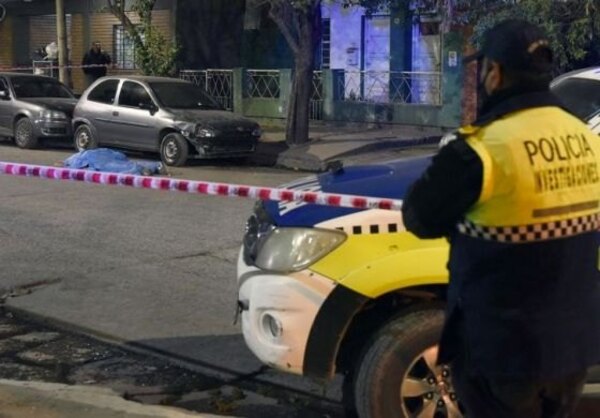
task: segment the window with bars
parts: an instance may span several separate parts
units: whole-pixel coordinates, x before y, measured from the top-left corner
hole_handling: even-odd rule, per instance
[[[135,45],[132,38],[122,25],[115,25],[113,28],[114,50],[114,62],[117,67],[121,69],[137,69],[135,61]]]

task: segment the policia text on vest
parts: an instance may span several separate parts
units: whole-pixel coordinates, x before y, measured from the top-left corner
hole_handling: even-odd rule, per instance
[[[600,181],[599,171],[594,153],[587,139],[583,134],[578,133],[559,137],[541,138],[535,141],[526,139],[523,144],[527,153],[529,162],[533,169],[535,192],[541,193],[594,184]]]

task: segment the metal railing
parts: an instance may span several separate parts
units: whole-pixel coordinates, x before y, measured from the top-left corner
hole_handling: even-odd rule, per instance
[[[205,70],[182,70],[180,73],[180,78],[190,81],[200,86],[206,90],[210,96],[216,100],[222,107],[228,110],[233,110],[233,70],[211,69]]]
[[[246,70],[246,96],[255,99],[270,99],[279,98],[281,93],[280,78],[280,70]]]
[[[323,106],[324,102],[323,81],[323,75],[322,71],[314,71],[312,79],[312,90],[310,102],[309,107],[309,118],[312,120],[323,120]]]
[[[346,71],[344,77],[338,82],[338,97],[345,101],[353,101],[369,103],[409,104],[432,105],[438,106],[442,104],[441,95],[441,72],[404,72],[382,71]]]

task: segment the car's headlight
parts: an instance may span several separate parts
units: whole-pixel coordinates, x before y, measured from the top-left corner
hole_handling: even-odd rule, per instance
[[[273,229],[259,250],[254,264],[261,269],[280,272],[290,272],[302,270],[314,263],[332,251],[344,242],[347,236],[343,231],[312,228],[284,227]]]
[[[199,126],[196,130],[195,136],[199,138],[208,138],[215,137],[217,134],[215,130],[208,128],[206,128]]]
[[[67,116],[64,112],[51,110],[44,110],[40,112],[40,118],[46,120],[66,120]]]
[[[253,137],[260,138],[262,134],[262,130],[258,127],[254,129],[251,134]]]

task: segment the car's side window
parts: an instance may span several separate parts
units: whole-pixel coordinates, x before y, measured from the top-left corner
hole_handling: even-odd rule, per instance
[[[118,104],[121,106],[125,106],[139,108],[143,106],[149,106],[153,104],[153,101],[149,94],[146,90],[141,84],[135,82],[125,81],[121,89]]]
[[[0,78],[0,91],[6,91],[8,94],[9,90],[8,85],[5,79],[4,78]]]
[[[117,88],[120,80],[106,80],[94,88],[88,95],[88,100],[108,104],[112,104],[116,95]]]

